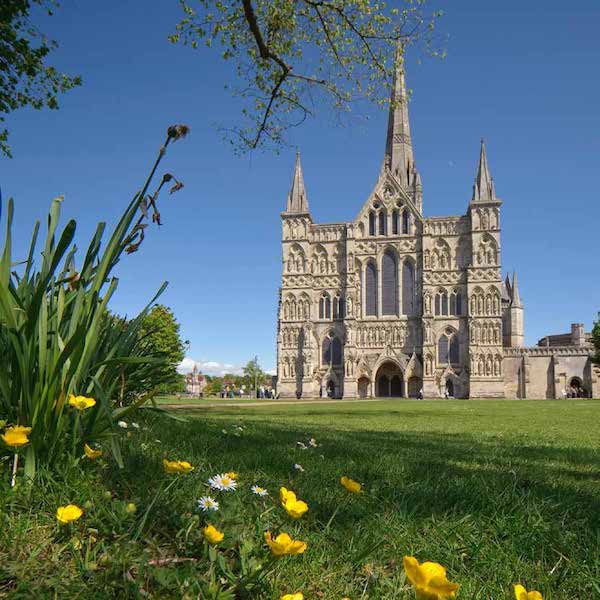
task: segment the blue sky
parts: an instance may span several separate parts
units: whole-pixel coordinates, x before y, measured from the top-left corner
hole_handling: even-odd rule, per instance
[[[261,152],[238,158],[222,140],[216,125],[236,123],[241,105],[223,87],[235,76],[231,66],[221,61],[217,50],[192,50],[166,41],[181,15],[176,0],[113,2],[64,2],[54,17],[38,19],[40,28],[61,43],[52,60],[62,70],[83,75],[84,85],[63,97],[60,111],[21,110],[7,120],[15,159],[0,158],[0,183],[4,196],[15,197],[17,253],[24,254],[34,218],[45,218],[50,199],[64,193],[63,216],[78,219],[78,246],[85,248],[97,220],[113,221],[140,184],[169,124],[183,121],[191,127],[190,137],[172,147],[164,166],[185,182],[185,190],[162,201],[163,228],[150,230],[141,251],[125,259],[119,268],[120,286],[112,309],[132,316],[165,280],[171,282],[161,301],[172,307],[191,346],[189,356],[211,373],[241,365],[256,353],[265,369],[275,366],[276,309],[280,276],[280,217],[292,177],[295,147],[300,147],[312,217],[318,222],[352,220],[376,182],[385,142],[386,113],[373,107],[351,117],[343,128],[327,110],[291,133],[291,147],[278,155]],[[502,269],[517,269],[525,311],[526,342],[532,344],[545,334],[568,331],[571,322],[583,322],[589,330],[600,306],[600,262],[598,258],[600,145],[600,78],[596,76],[600,57],[597,30],[600,23],[600,4],[595,0],[493,3],[456,0],[436,3],[446,11],[439,30],[448,35],[448,57],[442,61],[411,54],[407,60],[407,83],[413,90],[410,111],[415,153],[424,186],[424,211],[427,216],[463,214],[469,202],[481,136],[486,139],[490,168],[502,200]]]

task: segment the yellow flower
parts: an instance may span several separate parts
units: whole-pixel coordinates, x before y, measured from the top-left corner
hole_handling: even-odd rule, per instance
[[[448,581],[445,568],[438,563],[428,562],[421,564],[413,557],[405,556],[403,559],[404,567],[407,577],[415,589],[417,600],[440,600],[453,599],[459,586]]]
[[[346,476],[341,476],[340,481],[341,485],[350,493],[360,493],[362,489],[362,485],[359,483]]]
[[[128,514],[135,514],[137,510],[137,506],[133,503],[128,503],[125,509]]]
[[[75,505],[69,505],[57,508],[56,517],[60,524],[67,524],[74,521],[78,520],[83,514],[82,509]]]
[[[288,490],[284,487],[280,487],[280,499],[282,506],[286,506],[285,505],[288,500],[296,501],[296,494],[292,491]]]
[[[284,505],[285,510],[287,511],[288,515],[295,519],[301,518],[309,509],[308,505],[304,501],[298,500],[293,500],[289,499]]]
[[[285,487],[280,487],[280,499],[282,505],[290,516],[295,519],[299,519],[301,517],[308,511],[309,507],[304,501],[298,500],[294,492],[286,489]]]
[[[280,597],[280,600],[304,600],[304,597],[302,593],[294,593],[292,594],[286,594]]]
[[[514,589],[516,600],[543,600],[541,593],[537,591],[532,591],[528,592],[522,585],[518,584],[514,586]]]
[[[202,530],[203,536],[207,540],[209,544],[215,545],[222,541],[224,537],[224,533],[216,529],[213,525],[209,524]]]
[[[18,426],[14,426],[7,429],[4,434],[0,436],[6,445],[13,447],[19,447],[25,445],[29,442],[28,435],[31,433],[32,429],[31,427]]]
[[[304,553],[307,547],[305,542],[294,540],[286,533],[280,533],[274,540],[272,537],[270,532],[265,532],[264,537],[265,537],[265,541],[274,556],[295,555]]]
[[[238,474],[235,472],[232,471],[230,472],[225,473],[226,476],[232,480],[237,480],[238,478]]]
[[[70,393],[69,400],[69,405],[73,407],[79,411],[82,411],[92,407],[97,403],[95,399],[83,396],[76,396]]]
[[[181,473],[186,474],[191,472],[194,468],[189,462],[185,461],[170,461],[165,458],[163,460],[163,464],[165,472],[170,473]]]
[[[101,456],[102,456],[103,452],[100,450],[96,450],[92,449],[87,443],[85,444],[84,445],[84,452],[86,457],[93,460]]]

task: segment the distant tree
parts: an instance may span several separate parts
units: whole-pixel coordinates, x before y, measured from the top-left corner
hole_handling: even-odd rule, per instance
[[[161,304],[157,304],[150,311],[143,321],[140,331],[140,341],[149,355],[163,357],[167,359],[161,375],[162,391],[167,392],[181,391],[183,377],[177,371],[178,366],[184,358],[186,343],[180,337],[180,326],[171,309]]]
[[[251,360],[249,361],[243,369],[244,377],[244,383],[248,388],[255,389],[259,385],[263,384],[265,379],[266,375],[259,365],[257,355]]]
[[[18,109],[27,106],[39,109],[46,107],[52,109],[58,109],[58,95],[81,84],[80,76],[73,77],[59,72],[53,67],[46,64],[47,55],[58,46],[55,41],[49,40],[32,25],[29,18],[32,5],[39,5],[51,16],[54,8],[58,6],[57,0],[1,0],[0,5],[0,123],[5,122],[5,116]],[[3,128],[0,132],[0,154],[11,157],[11,152],[8,143],[8,130]]]
[[[207,376],[207,386],[205,391],[205,395],[210,396],[214,396],[218,395],[221,391],[223,384],[223,378],[216,376]]]
[[[592,332],[592,340],[595,348],[595,352],[594,361],[596,364],[600,365],[600,311],[598,314],[598,319],[595,323]]]
[[[444,56],[434,35],[435,25],[442,11],[426,10],[426,0],[400,0],[394,3],[375,0],[243,0],[232,2],[217,0],[179,0],[185,14],[170,39],[174,43],[180,41],[195,48],[202,44],[210,47],[215,43],[221,46],[223,59],[235,61],[239,83],[233,91],[245,101],[242,116],[247,124],[226,130],[226,135],[238,151],[250,150],[268,142],[281,145],[288,129],[302,123],[324,99],[338,111],[349,111],[352,102],[358,98],[367,98],[381,104],[388,102],[394,50],[400,40],[404,46],[419,43],[432,55]]]

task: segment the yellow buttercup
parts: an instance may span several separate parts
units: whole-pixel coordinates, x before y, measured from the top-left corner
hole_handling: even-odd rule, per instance
[[[90,397],[80,396],[82,395],[76,396],[70,393],[69,400],[69,405],[79,411],[83,411],[96,405],[96,400]]]
[[[302,593],[294,593],[292,594],[286,594],[280,597],[280,600],[304,600],[304,597]]]
[[[202,532],[204,537],[210,544],[215,545],[222,541],[224,537],[224,533],[216,529],[213,525],[210,524],[203,528]]]
[[[163,464],[165,472],[170,473],[186,474],[191,472],[195,468],[187,461],[169,461],[167,458],[163,459]]]
[[[286,533],[282,533],[273,539],[270,532],[265,532],[264,536],[266,544],[268,545],[273,555],[276,556],[295,555],[304,553],[307,547],[305,542],[294,540]]]
[[[309,509],[309,508],[306,502],[297,499],[296,495],[293,491],[287,490],[284,486],[280,490],[280,497],[281,503],[288,515],[295,519],[301,518]]]
[[[360,493],[362,489],[362,485],[359,483],[346,476],[341,476],[340,481],[341,485],[350,493]]]
[[[77,506],[72,504],[65,506],[57,508],[56,517],[59,523],[64,525],[77,520],[83,515],[83,510]]]
[[[92,449],[87,443],[85,444],[84,445],[84,452],[86,457],[93,460],[100,457],[104,453],[100,450],[96,450]]]
[[[23,446],[29,443],[28,435],[32,432],[32,427],[18,426],[14,426],[7,429],[4,434],[0,435],[0,437],[6,445],[15,448]]]
[[[515,596],[516,600],[543,600],[541,593],[537,591],[532,591],[528,592],[523,585],[518,584],[514,586]]]
[[[440,564],[432,562],[425,562],[420,564],[415,557],[406,556],[403,558],[404,568],[408,579],[415,589],[416,596],[417,600],[442,600],[453,599],[459,586],[447,580],[445,568]]]

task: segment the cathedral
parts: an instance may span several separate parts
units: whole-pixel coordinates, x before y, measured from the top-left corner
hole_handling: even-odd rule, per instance
[[[374,188],[352,223],[317,224],[312,221],[299,153],[285,211],[281,214],[283,259],[277,331],[277,391],[281,397],[396,397],[559,398],[574,386],[587,395],[600,395],[599,374],[591,361],[591,346],[580,324],[573,325],[572,336],[553,336],[562,344],[524,348],[524,309],[516,275],[501,277],[501,205],[489,169],[484,141],[481,145],[471,200],[462,216],[430,217],[423,215],[423,187],[413,153],[402,53],[397,54],[383,165]]]

